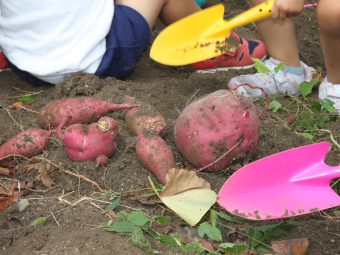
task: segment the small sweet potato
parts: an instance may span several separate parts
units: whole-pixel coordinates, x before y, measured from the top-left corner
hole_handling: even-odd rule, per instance
[[[136,146],[136,151],[137,157],[141,164],[153,174],[160,183],[165,184],[166,180],[165,177],[168,170],[174,167],[174,156],[172,150],[160,136],[149,132],[145,131],[143,132],[139,132],[137,137]]]
[[[155,134],[164,135],[166,130],[166,122],[163,116],[159,112],[149,105],[142,104],[141,106],[125,110],[125,120],[127,124],[129,130],[133,135],[137,135],[139,131],[146,130],[149,132],[154,132]],[[124,102],[129,105],[136,105],[135,98],[128,96],[126,96]]]
[[[73,124],[69,126],[62,132],[58,126],[57,136],[64,144],[64,148],[67,154],[72,160],[77,161],[96,161],[98,157],[104,156],[109,157],[113,155],[116,150],[116,146],[118,135],[118,126],[116,122],[113,118],[107,117],[102,117],[96,123],[92,123],[88,125],[84,124]]]
[[[29,129],[25,131],[19,133],[2,145],[0,147],[0,160],[5,158],[11,155],[18,155],[29,158],[37,155],[41,153],[45,150],[47,144],[51,136],[55,131],[53,130],[45,130],[36,128],[34,129]]]
[[[80,98],[72,98],[57,100],[49,104],[42,108],[38,115],[38,123],[40,127],[45,128],[56,127],[61,124],[64,119],[68,117],[67,125],[76,124],[82,124],[91,123],[97,121],[101,117],[105,115],[110,112],[122,109],[128,109],[136,106],[137,105],[123,104],[116,104],[93,98],[87,97],[82,97]]]

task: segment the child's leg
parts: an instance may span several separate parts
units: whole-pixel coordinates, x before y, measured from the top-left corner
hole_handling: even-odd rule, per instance
[[[319,25],[321,30],[322,46],[327,73],[328,81],[332,83],[340,84],[340,0],[320,0],[318,4],[318,17]]]
[[[144,1],[136,0],[119,0],[115,3],[128,6],[134,9],[138,12],[145,18],[151,28],[154,25],[158,17],[166,24],[171,24],[171,23],[200,10],[201,9],[197,3],[193,0],[142,0]]]
[[[340,114],[340,46],[340,2],[337,0],[320,0],[318,4],[318,20],[321,32],[322,46],[327,74],[327,76],[320,85],[319,90],[319,99],[328,99],[334,102],[334,106]]]
[[[266,46],[268,54],[272,57],[288,66],[296,67],[300,67],[300,63],[297,44],[295,32],[294,25],[292,21],[287,19],[283,22],[279,21],[274,21],[270,19],[266,19],[257,23],[257,27]],[[265,1],[263,0],[248,0],[253,6]]]
[[[249,84],[262,89],[269,95],[280,94],[300,95],[299,84],[305,80],[311,80],[313,75],[314,69],[307,66],[300,62],[294,26],[292,21],[288,19],[284,21],[274,21],[270,19],[266,19],[257,23],[258,28],[263,40],[265,43],[268,53],[271,57],[270,59],[265,61],[265,64],[270,71],[270,73],[258,73],[247,75],[241,75],[230,80],[228,86],[232,89],[237,89],[238,93],[242,94],[248,97],[257,97],[262,96],[262,91],[259,89],[252,89],[246,86],[240,86],[243,84]],[[275,67],[280,63],[285,64],[286,68],[283,70],[275,71]],[[262,0],[249,0],[253,6],[264,1]]]

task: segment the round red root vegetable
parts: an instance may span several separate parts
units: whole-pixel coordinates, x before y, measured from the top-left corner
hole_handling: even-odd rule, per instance
[[[45,149],[51,136],[55,132],[54,130],[32,129],[27,130],[19,133],[2,145],[0,147],[0,159],[6,158],[7,156],[14,155],[20,155],[29,158],[37,155],[43,152]]]
[[[132,108],[125,111],[125,119],[129,130],[133,135],[137,135],[141,131],[145,130],[149,132],[154,132],[155,134],[164,135],[166,130],[166,122],[163,116],[157,111],[150,106],[140,105],[142,106]],[[135,99],[129,96],[126,96],[124,102],[130,105],[136,104]]]
[[[57,132],[59,139],[63,141],[65,150],[67,154],[72,160],[77,161],[95,161],[98,157],[103,155],[109,157],[113,155],[116,150],[116,146],[118,135],[118,126],[116,122],[113,118],[107,117],[101,117],[97,123],[93,123],[88,125],[83,124],[73,124],[66,128],[64,132]],[[62,137],[59,136],[62,134]]]
[[[138,106],[137,105],[123,104],[116,104],[93,98],[87,97],[83,97],[79,98],[69,98],[65,99],[57,100],[49,104],[42,108],[38,115],[38,123],[41,128],[57,127],[66,117],[70,117],[66,125],[77,124],[82,124],[91,123],[97,121],[100,117],[104,116],[108,113],[114,111],[122,109],[127,109]]]
[[[245,157],[255,152],[258,144],[260,133],[260,124],[255,105],[247,98],[234,92],[227,90],[218,90],[192,103],[185,108],[179,116],[175,123],[174,132],[175,143],[182,155],[196,168],[206,168],[212,171],[221,170],[236,158]]]
[[[137,137],[136,146],[136,151],[137,157],[141,164],[153,174],[160,183],[165,184],[166,180],[166,175],[169,169],[174,168],[174,156],[172,150],[160,136],[152,133],[144,132],[139,132]]]

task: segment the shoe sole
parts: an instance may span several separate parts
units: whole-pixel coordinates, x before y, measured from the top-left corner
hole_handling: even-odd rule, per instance
[[[0,69],[0,72],[13,70],[10,68],[6,68],[4,69]]]
[[[246,66],[231,67],[227,67],[211,69],[200,70],[196,70],[197,73],[214,73],[222,71],[237,70],[249,69],[254,67],[255,66],[255,62],[254,64]],[[261,59],[261,61],[262,61],[266,59],[266,56]]]

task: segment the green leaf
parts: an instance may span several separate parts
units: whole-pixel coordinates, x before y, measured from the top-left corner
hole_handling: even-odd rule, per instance
[[[28,96],[23,96],[19,98],[19,101],[22,102],[26,102],[26,103],[30,102],[34,102],[36,100],[37,96],[38,95],[26,95]]]
[[[153,249],[150,242],[144,235],[143,231],[140,229],[136,229],[132,234],[130,240],[133,245],[145,251],[150,254],[154,254],[159,253]]]
[[[261,60],[257,58],[252,58],[252,60],[255,64],[255,70],[256,68],[257,72],[262,73],[270,73],[270,71],[267,66],[265,66],[264,62]]]
[[[264,245],[269,245],[271,241],[276,240],[286,235],[295,227],[295,223],[283,221],[277,224],[269,225],[268,225],[260,227],[254,228],[249,229],[248,233],[250,245],[253,249],[258,250],[265,251],[269,249]]]
[[[243,223],[248,222],[248,223],[252,221],[242,218],[241,218],[230,216],[226,214],[223,212],[217,212],[218,217],[227,221],[238,223]]]
[[[205,251],[199,243],[189,243],[184,246],[181,246],[181,252],[185,253],[194,252],[195,255],[205,254]]]
[[[312,134],[308,133],[296,133],[299,135],[303,137],[312,141],[314,140],[314,136]]]
[[[330,101],[332,100],[326,99],[324,100],[320,100],[321,108],[321,110],[325,110],[328,113],[337,113],[337,109],[334,106],[334,102]]]
[[[106,227],[104,227],[106,231],[121,233],[132,233],[137,229],[138,229],[135,225],[129,222],[125,221],[116,221],[118,222],[113,222],[110,226]]]
[[[216,227],[218,222],[218,216],[217,211],[216,211],[212,209],[210,211],[210,222],[212,226]]]
[[[201,223],[198,229],[198,231],[199,235],[203,238],[206,234],[210,240],[217,241],[222,241],[222,236],[221,232],[217,227],[213,226],[209,223],[208,222],[205,222]]]
[[[163,225],[169,225],[171,224],[171,220],[168,218],[164,216],[159,216],[155,217],[155,220],[159,223]]]
[[[230,254],[243,254],[247,252],[248,252],[248,247],[246,245],[242,244],[225,243],[221,243],[223,244],[220,244],[220,249],[224,252]]]
[[[180,245],[173,236],[169,235],[161,235],[160,242],[167,245],[171,247],[180,247]]]
[[[39,217],[34,220],[31,224],[31,226],[35,227],[40,226],[45,224],[48,218],[48,216],[42,216],[44,217]]]
[[[116,216],[121,219],[127,221],[128,215],[129,214],[123,211],[119,211],[121,212],[118,212]]]
[[[307,81],[302,82],[299,86],[299,89],[303,97],[305,97],[311,94],[312,92],[313,87],[317,84],[319,80],[318,79],[314,79],[309,82]]]
[[[273,100],[272,102],[271,100],[269,107],[272,112],[276,112],[280,109],[282,108],[282,104],[279,102],[275,100]]]
[[[146,223],[150,221],[150,219],[143,213],[139,211],[133,211],[127,216],[127,220],[131,223],[137,226],[144,226]]]
[[[283,63],[279,63],[274,69],[274,72],[277,73],[281,70],[285,70],[286,68],[286,67]]]
[[[104,210],[105,213],[111,211],[112,211],[116,208],[119,203],[121,199],[121,196],[118,196],[111,204],[107,206]]]

